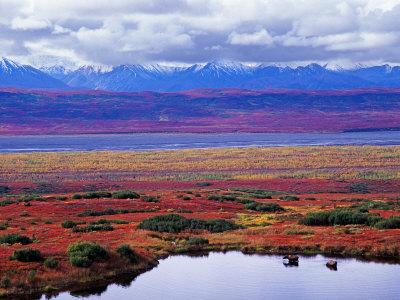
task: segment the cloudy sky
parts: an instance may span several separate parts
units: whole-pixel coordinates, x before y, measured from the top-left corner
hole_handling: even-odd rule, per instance
[[[188,64],[222,59],[252,63],[270,63],[293,64],[315,62],[345,65],[361,63],[366,64],[391,63],[400,64],[400,0],[111,0],[0,0],[0,56],[9,57],[24,63],[45,64],[61,63],[78,65],[87,64],[114,65],[126,63],[151,63]]]

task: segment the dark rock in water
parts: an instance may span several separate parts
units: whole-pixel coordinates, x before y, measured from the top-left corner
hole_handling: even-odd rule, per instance
[[[286,266],[298,266],[299,256],[295,255],[286,255],[283,258],[284,260],[283,264]]]
[[[286,255],[282,258],[285,260],[291,261],[293,262],[297,261],[298,263],[299,257],[298,255],[293,255],[289,254],[291,255]]]
[[[336,271],[337,269],[337,261],[331,260],[329,260],[326,264],[326,265],[329,269],[334,270]]]
[[[283,264],[285,267],[298,267],[299,265],[298,261],[290,262],[292,261],[284,261]]]

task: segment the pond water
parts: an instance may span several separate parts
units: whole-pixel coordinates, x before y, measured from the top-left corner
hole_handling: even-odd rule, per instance
[[[238,133],[216,134],[107,134],[81,135],[49,135],[27,136],[0,136],[0,152],[22,152],[45,151],[83,151],[106,150],[128,151],[163,150],[201,148],[242,147],[285,146],[335,145],[400,145],[400,131],[379,131],[375,132],[320,133]]]
[[[122,285],[112,284],[90,295],[90,292],[72,295],[66,292],[60,294],[54,298],[58,300],[71,299],[85,295],[86,299],[113,299],[117,300],[128,299],[172,299],[176,300],[197,299],[334,299],[400,299],[400,265],[374,262],[365,262],[354,259],[337,259],[338,266],[336,271],[328,269],[325,265],[328,259],[320,255],[309,257],[300,257],[299,265],[290,267],[283,265],[282,256],[245,255],[240,252],[228,252],[224,253],[211,253],[207,256],[198,257],[180,256],[172,256],[161,261],[159,266],[137,277],[133,282]]]

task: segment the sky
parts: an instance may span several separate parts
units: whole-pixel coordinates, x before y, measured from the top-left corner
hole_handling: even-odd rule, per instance
[[[19,62],[40,65],[65,64],[78,66],[88,64],[111,66],[129,63],[155,63],[182,65],[218,60],[225,60],[256,64],[262,63],[290,65],[314,62],[345,66],[360,64],[400,64],[400,0],[168,0],[0,0],[0,56],[11,58]]]

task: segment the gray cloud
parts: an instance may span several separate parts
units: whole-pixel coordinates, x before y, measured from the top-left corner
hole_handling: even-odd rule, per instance
[[[112,1],[104,0],[0,0],[0,11],[8,11],[0,16],[0,55],[10,57],[22,62],[52,64],[58,61],[79,65],[84,64],[115,65],[125,63],[192,63],[223,59],[259,63],[297,63],[314,61],[346,64],[357,63],[400,63],[400,23],[398,19],[400,12],[400,0],[199,0],[116,0]]]

